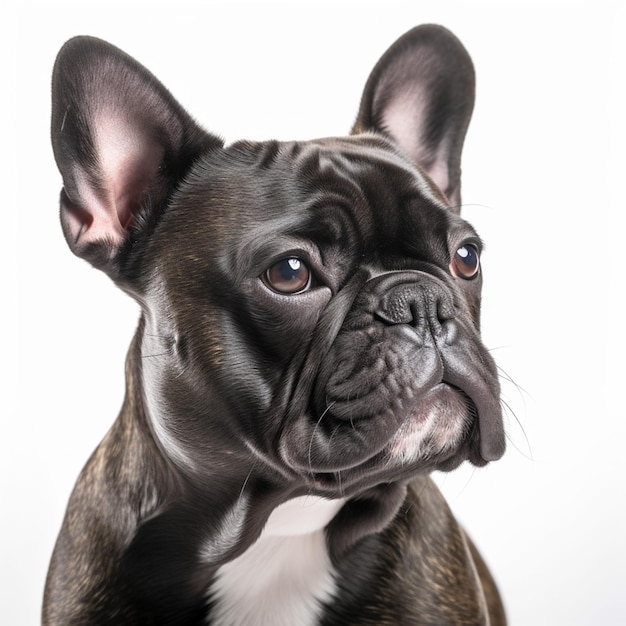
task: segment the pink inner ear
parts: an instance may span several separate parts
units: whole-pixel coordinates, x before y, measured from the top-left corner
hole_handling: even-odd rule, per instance
[[[79,201],[79,207],[67,207],[66,220],[75,241],[85,244],[106,241],[117,246],[123,241],[126,232],[136,212],[139,208],[145,193],[155,181],[164,153],[164,147],[154,139],[154,135],[142,120],[133,120],[113,107],[96,111],[93,120],[95,152],[97,156],[97,187],[92,183],[89,176],[76,165],[73,174]]]
[[[64,211],[65,221],[75,243],[91,243],[106,240],[118,246],[123,239],[124,232],[115,207],[105,189],[101,191],[94,189],[87,175],[81,167],[75,165],[72,170],[72,175],[79,200],[78,204],[64,204]]]
[[[445,145],[441,144],[436,152],[429,146],[424,137],[422,122],[427,118],[427,101],[421,90],[407,90],[406,92],[396,96],[386,107],[383,118],[383,126],[391,135],[406,154],[413,159],[414,163],[424,170],[444,194],[449,187],[449,175],[448,168],[445,158]]]

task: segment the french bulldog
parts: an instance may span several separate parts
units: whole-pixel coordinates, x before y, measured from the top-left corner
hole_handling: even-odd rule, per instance
[[[451,471],[466,460],[479,467],[500,458],[506,450],[497,369],[479,334],[482,240],[460,214],[461,151],[474,103],[474,64],[457,38],[441,26],[422,25],[406,33],[385,53],[368,78],[351,135],[306,141],[225,142],[200,127],[152,74],[121,50],[99,39],[77,36],[62,47],[53,70],[51,132],[54,155],[63,180],[59,213],[69,249],[102,271],[140,304],[140,321],[126,361],[126,395],[118,418],[84,468],[73,491],[49,568],[42,613],[44,625],[140,624],[236,626],[501,625],[506,621],[499,594],[488,569],[429,476],[434,470]]]

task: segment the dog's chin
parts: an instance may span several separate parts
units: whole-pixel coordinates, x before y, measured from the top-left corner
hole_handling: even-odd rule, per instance
[[[451,463],[460,463],[465,459],[460,453],[471,434],[475,410],[471,401],[462,391],[445,383],[440,383],[431,389],[420,401],[401,425],[388,446],[389,464],[404,467],[449,467]]]
[[[397,428],[388,430],[386,440],[374,443],[358,436],[358,431],[363,426],[358,420],[350,425],[350,433],[346,432],[344,424],[335,430],[328,445],[333,444],[344,453],[326,458],[333,469],[313,465],[311,455],[307,460],[290,458],[290,466],[304,475],[311,492],[328,497],[352,495],[378,484],[410,480],[414,477],[436,471],[451,471],[467,460],[478,467],[487,464],[479,452],[477,408],[465,392],[454,386],[446,383],[438,383],[422,396],[417,404],[407,409]],[[351,438],[350,445],[340,446],[336,445],[342,436]],[[387,421],[389,416],[380,416],[369,420]],[[370,428],[380,433],[385,427],[376,428],[370,423]],[[360,440],[369,453],[364,454],[364,449],[356,444]],[[312,442],[309,452],[315,447]]]

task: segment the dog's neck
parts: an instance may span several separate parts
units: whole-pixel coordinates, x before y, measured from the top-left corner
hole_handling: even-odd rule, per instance
[[[271,515],[259,539],[244,554],[219,568],[210,592],[213,606],[211,624],[218,626],[241,626],[253,623],[259,626],[291,626],[296,623],[305,626],[317,623],[322,604],[332,598],[335,592],[334,572],[327,549],[324,528],[344,504],[343,500],[328,500],[312,497],[299,497],[279,506]]]
[[[288,501],[275,509],[268,520],[260,539],[267,537],[279,537],[308,535],[324,528],[336,514],[346,501],[342,499],[332,500],[311,496],[303,496]]]

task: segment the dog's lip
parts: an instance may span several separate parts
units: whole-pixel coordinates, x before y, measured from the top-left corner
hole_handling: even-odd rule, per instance
[[[445,371],[444,382],[456,389],[467,397],[476,410],[476,418],[478,426],[479,442],[479,455],[485,463],[496,461],[502,457],[505,451],[506,444],[502,422],[502,410],[499,399],[499,389],[495,392],[489,388],[483,377],[469,375],[464,367],[458,365],[458,361],[453,360],[445,364]],[[497,381],[493,381],[496,386]]]
[[[469,336],[461,335],[453,345],[444,345],[440,341],[436,352],[440,366],[432,369],[432,375],[424,384],[424,389],[444,385],[459,394],[466,401],[465,434],[459,437],[454,445],[429,458],[423,457],[399,467],[396,463],[390,463],[390,445],[393,446],[394,435],[404,422],[402,415],[409,417],[413,411],[406,404],[401,414],[392,408],[370,419],[356,421],[343,419],[336,423],[327,421],[325,430],[320,425],[322,417],[332,420],[332,409],[315,418],[316,413],[290,422],[288,428],[282,432],[280,457],[294,471],[319,495],[356,490],[382,482],[393,482],[406,479],[416,473],[426,473],[436,470],[450,471],[466,460],[476,466],[483,466],[502,457],[505,445],[497,370],[488,352],[478,348]],[[337,444],[344,439],[339,432],[344,432],[346,441],[353,441],[354,449]],[[309,430],[311,424],[316,426]]]
[[[458,395],[468,407],[468,413],[473,415],[465,420],[465,425],[460,427],[464,432],[457,441],[446,450],[435,456],[418,456],[413,461],[398,461],[398,454],[393,453],[393,449],[403,445],[401,440],[394,436],[365,460],[362,460],[326,471],[322,470],[310,471],[303,474],[312,493],[325,497],[336,497],[338,493],[347,497],[351,497],[370,487],[384,483],[392,483],[436,471],[448,472],[454,470],[467,460],[477,466],[484,466],[489,462],[478,453],[477,446],[472,445],[478,425],[478,411],[474,402],[465,390],[458,385],[443,381],[432,387],[428,395],[432,395],[434,400],[440,390],[445,389]],[[414,420],[416,425],[423,422],[424,410],[417,410],[404,424]]]
[[[422,473],[434,470],[450,471],[466,460],[477,466],[482,466],[499,459],[504,453],[505,442],[501,421],[501,410],[498,393],[481,377],[466,374],[468,370],[446,364],[444,378],[431,388],[442,386],[453,390],[465,399],[468,414],[466,435],[444,455],[428,460],[422,458],[416,471]],[[370,478],[389,476],[392,481],[398,479],[397,470],[389,466],[389,447],[394,441],[392,437],[369,451],[368,455],[350,460],[344,456],[341,462],[330,463],[335,466],[324,468],[316,464],[298,462],[283,451],[283,457],[289,466],[312,482],[311,486],[322,495],[326,495],[338,487],[346,489],[349,484],[357,484],[365,480],[369,485]]]

